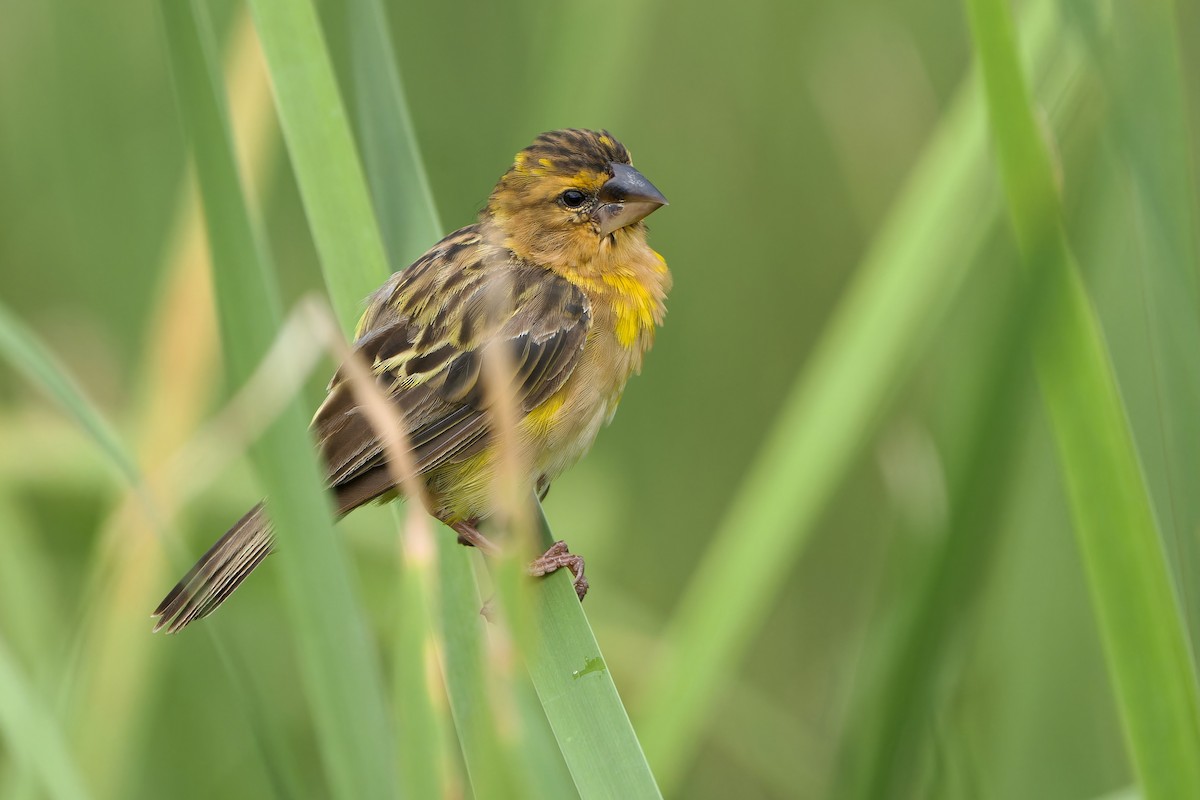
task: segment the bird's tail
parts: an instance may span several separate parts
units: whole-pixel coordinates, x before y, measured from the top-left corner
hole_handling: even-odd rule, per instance
[[[272,551],[274,539],[270,523],[263,510],[263,504],[259,503],[244,516],[209,549],[161,602],[151,616],[158,617],[154,630],[166,629],[167,633],[175,633],[193,621],[204,617],[213,612]]]

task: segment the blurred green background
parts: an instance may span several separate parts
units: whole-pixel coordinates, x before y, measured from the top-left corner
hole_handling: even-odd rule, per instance
[[[923,202],[909,176],[941,132],[973,63],[963,8],[947,2],[651,3],[451,3],[388,6],[399,64],[438,210],[448,228],[470,223],[514,153],[541,131],[563,126],[609,128],[672,203],[650,219],[651,239],[676,275],[666,325],[614,423],[584,462],[555,484],[545,509],[556,532],[587,557],[593,589],[585,606],[635,726],[647,707],[652,664],[691,577],[774,427],[793,386],[863,262],[876,256],[890,215]],[[927,324],[872,410],[801,550],[756,554],[765,563],[785,559],[787,579],[741,631],[745,641],[666,794],[686,798],[850,797],[865,767],[889,773],[882,797],[1093,798],[1134,784],[1052,440],[1025,352],[1039,292],[1024,285],[988,150],[972,156],[981,175],[934,233],[959,244],[961,278],[912,325]],[[214,477],[173,485],[190,496],[161,539],[128,508],[119,475],[60,412],[12,369],[0,368],[0,643],[58,719],[94,797],[262,797],[278,791],[280,770],[302,786],[320,786],[319,766],[269,563],[213,620],[223,644],[196,630],[174,638],[150,637],[147,614],[185,566],[260,495],[244,457]],[[226,402],[194,200],[157,4],[7,1],[0,16],[0,300],[36,332],[155,475]],[[1200,611],[1200,293],[1197,284],[1194,144],[1200,69],[1200,12],[1190,3],[1137,10],[1066,0],[1016,4],[1023,44],[1044,43],[1025,61],[1062,184],[1068,234],[1105,331],[1191,637]],[[243,6],[213,0],[232,92],[232,113],[289,306],[322,281]],[[374,630],[388,637],[395,535],[390,516],[370,509],[342,523]],[[345,82],[353,43],[342,4],[320,3],[328,45]],[[12,747],[0,749],[0,797],[41,796]],[[944,563],[961,578],[942,587],[913,641],[909,622]],[[269,718],[286,767],[262,757],[255,724]],[[887,713],[899,714],[881,768],[871,756]],[[315,408],[328,370],[324,364],[306,381],[305,400]]]

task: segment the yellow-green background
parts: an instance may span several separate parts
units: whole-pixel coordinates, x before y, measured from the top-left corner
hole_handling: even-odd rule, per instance
[[[555,485],[545,508],[556,532],[587,557],[593,589],[585,606],[636,726],[659,635],[838,301],[972,65],[963,8],[949,2],[614,2],[390,4],[392,31],[420,144],[443,223],[468,224],[516,150],[549,127],[607,127],[631,148],[636,164],[672,201],[650,220],[651,240],[676,275],[666,325],[616,418],[587,459]],[[947,531],[965,450],[988,422],[974,413],[1004,338],[1020,332],[1017,255],[993,180],[944,222],[947,239],[994,217],[934,338],[913,362],[777,596],[745,632],[751,643],[719,696],[676,797],[837,797],[862,745],[903,617],[949,535],[987,540],[979,574],[940,610],[955,632],[921,672],[934,675],[932,700],[906,727],[914,797],[1095,798],[1133,783],[1047,421],[1029,370],[1016,369],[1011,455],[985,479],[996,489],[983,520]],[[0,7],[0,299],[34,329],[152,468],[196,433],[189,409],[180,406],[173,440],[146,440],[147,420],[177,409],[153,388],[151,351],[167,328],[188,348],[211,340],[202,291],[173,306],[164,299],[183,207],[187,162],[156,3],[4,2]],[[46,400],[6,367],[0,374],[0,637],[60,719],[99,797],[263,797],[270,791],[272,768],[255,748],[247,697],[234,690],[212,640],[202,633],[149,638],[148,612],[184,566],[259,496],[244,458],[191,501],[166,533],[187,543],[166,567],[152,537],[146,559],[104,562],[99,544],[124,495],[113,470]],[[1194,4],[1155,5],[1166,24],[1130,27],[1106,5],[1062,0],[1050,23],[1060,47],[1080,53],[1069,113],[1045,123],[1061,173],[1069,236],[1104,327],[1191,632],[1196,634],[1200,516],[1200,295],[1197,291],[1194,140],[1200,19]],[[275,720],[301,785],[320,786],[319,766],[269,563],[216,617],[235,668],[249,673],[254,702]],[[321,282],[310,238],[279,135],[268,127],[260,160],[262,209],[289,304]],[[138,614],[106,621],[114,641],[135,641],[141,673],[109,676],[72,693],[62,687],[98,626],[89,586],[122,588]],[[386,636],[394,568],[392,517],[369,510],[343,524],[375,629]],[[179,378],[207,417],[230,396],[217,367],[179,353]],[[336,64],[346,66],[349,34],[338,2],[320,6]],[[37,796],[0,744],[0,796]],[[1156,57],[1177,47],[1181,58],[1167,63],[1183,96],[1158,80]],[[240,4],[213,3],[225,33],[242,25]],[[308,380],[307,401],[319,402],[324,367]],[[175,381],[171,350],[157,373]],[[1018,19],[1045,3],[1018,3]],[[129,714],[93,719],[96,707]],[[162,319],[190,308],[196,320]],[[234,79],[262,81],[252,68]]]

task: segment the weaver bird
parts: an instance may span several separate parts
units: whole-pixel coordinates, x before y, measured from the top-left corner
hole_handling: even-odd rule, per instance
[[[479,522],[496,513],[496,476],[501,456],[485,365],[485,347],[502,344],[515,413],[515,444],[524,489],[544,496],[551,482],[589,450],[600,428],[612,419],[628,379],[637,372],[661,322],[671,277],[664,259],[647,244],[644,218],[668,201],[632,164],[628,150],[606,131],[560,130],[539,135],[499,180],[475,223],[450,234],[371,296],[352,345],[400,414],[429,512],[456,531],[462,544],[491,546],[478,530]],[[400,495],[387,451],[342,369],[335,375],[312,424],[339,517],[370,501]],[[156,608],[157,626],[173,633],[216,609],[274,547],[270,523],[261,502],[240,519],[199,561]],[[581,600],[587,589],[582,560],[559,541],[529,567],[534,576],[569,567]]]

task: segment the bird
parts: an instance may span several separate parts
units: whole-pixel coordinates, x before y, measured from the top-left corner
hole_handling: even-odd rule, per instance
[[[516,419],[512,440],[519,454],[521,490],[544,497],[553,481],[588,452],[601,428],[612,420],[629,378],[638,373],[663,321],[672,278],[665,259],[648,244],[645,218],[668,200],[633,164],[628,149],[606,130],[562,129],[540,134],[514,157],[474,222],[448,235],[372,293],[354,335],[351,352],[366,366],[398,414],[429,513],[455,531],[461,544],[490,548],[479,524],[498,513],[495,486],[500,456],[499,433],[484,367],[485,348],[500,346]],[[365,504],[402,496],[383,440],[361,406],[344,365],[334,375],[310,425],[338,518]],[[174,633],[215,611],[276,546],[264,500],[248,511],[206,552],[154,610],[155,629]],[[533,576],[569,568],[580,601],[589,589],[582,559],[559,540],[528,567]]]

